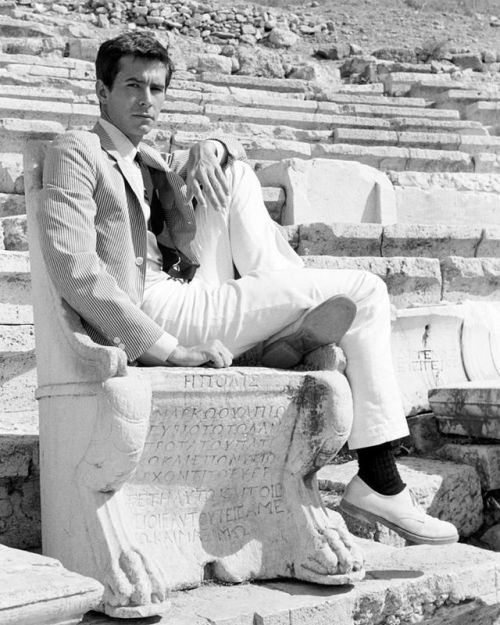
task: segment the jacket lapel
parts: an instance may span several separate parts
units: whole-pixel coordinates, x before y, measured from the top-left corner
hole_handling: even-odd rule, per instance
[[[92,130],[96,134],[97,134],[100,140],[102,149],[108,153],[116,163],[118,168],[123,176],[139,204],[138,208],[142,211],[141,204],[142,199],[139,195],[138,191],[135,187],[134,183],[127,168],[122,165],[123,161],[120,154],[116,149],[111,139],[102,126],[97,122]]]

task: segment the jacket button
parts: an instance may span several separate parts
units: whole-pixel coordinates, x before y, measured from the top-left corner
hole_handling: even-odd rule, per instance
[[[125,350],[125,345],[123,343],[119,343],[118,346],[119,349]]]
[[[142,266],[142,265],[144,261],[143,257],[137,257],[135,261],[135,264],[138,266]]]
[[[113,343],[116,344],[117,344],[121,343],[121,339],[118,337],[114,337],[113,339]]]

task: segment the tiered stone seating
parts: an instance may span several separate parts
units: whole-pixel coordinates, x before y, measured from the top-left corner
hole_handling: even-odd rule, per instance
[[[369,269],[385,279],[394,305],[401,310],[416,306],[433,306],[445,302],[460,302],[467,298],[499,299],[500,265],[500,227],[499,139],[490,135],[481,118],[461,119],[462,109],[444,96],[435,107],[429,107],[428,94],[449,91],[450,78],[439,80],[430,92],[433,75],[406,74],[389,73],[385,83],[388,93],[400,94],[409,85],[404,98],[381,95],[382,86],[339,85],[337,92],[328,92],[328,100],[315,100],[305,81],[204,74],[196,77],[185,72],[174,75],[157,131],[148,139],[162,151],[181,148],[218,130],[238,136],[245,146],[252,162],[261,167],[286,157],[321,158],[359,161],[387,172],[396,190],[397,224],[367,224],[315,223],[288,226],[289,240],[309,265]],[[69,128],[91,126],[98,112],[93,86],[93,66],[84,61],[17,54],[0,54],[0,346],[0,415],[4,428],[30,444],[13,448],[7,456],[23,462],[24,474],[12,463],[8,473],[0,473],[0,512],[3,499],[9,500],[1,484],[6,475],[22,494],[24,482],[36,480],[35,453],[35,371],[23,179],[22,150],[27,135],[46,139]],[[266,203],[273,217],[278,221],[286,198],[283,189],[275,186],[263,189]],[[21,513],[20,505],[10,516],[10,525],[0,526],[1,541],[19,546],[19,533],[12,529]],[[459,471],[458,483],[477,503],[478,491],[474,470],[466,475]],[[20,546],[36,546],[39,534],[24,532],[32,538]],[[468,533],[476,530],[483,516],[480,510]],[[0,450],[7,450],[6,437],[0,435]],[[36,514],[32,526],[39,530]]]

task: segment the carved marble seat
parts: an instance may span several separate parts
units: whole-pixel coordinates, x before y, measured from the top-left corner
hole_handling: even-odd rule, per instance
[[[340,517],[326,511],[319,498],[315,472],[336,455],[348,436],[352,419],[352,401],[349,387],[338,366],[316,371],[281,371],[242,367],[226,369],[152,368],[128,367],[123,350],[94,344],[83,330],[78,316],[60,299],[48,277],[38,243],[37,206],[46,143],[29,141],[25,157],[25,185],[28,219],[37,353],[40,429],[43,553],[58,558],[66,567],[100,580],[105,588],[101,609],[114,616],[133,617],[162,613],[168,608],[168,591],[197,586],[207,579],[235,582],[288,576],[323,584],[344,584],[363,578],[362,560]]]

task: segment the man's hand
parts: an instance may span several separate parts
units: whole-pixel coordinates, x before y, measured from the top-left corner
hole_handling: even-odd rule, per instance
[[[216,210],[220,210],[228,202],[229,188],[221,164],[225,157],[225,147],[216,140],[207,140],[198,143],[191,147],[188,160],[186,181],[187,189],[187,198],[190,202],[194,197],[201,206],[211,205]]]
[[[231,352],[217,339],[206,344],[189,347],[177,346],[167,360],[167,364],[171,364],[177,366],[186,366],[195,367],[207,364],[216,368],[230,367],[233,358]]]

